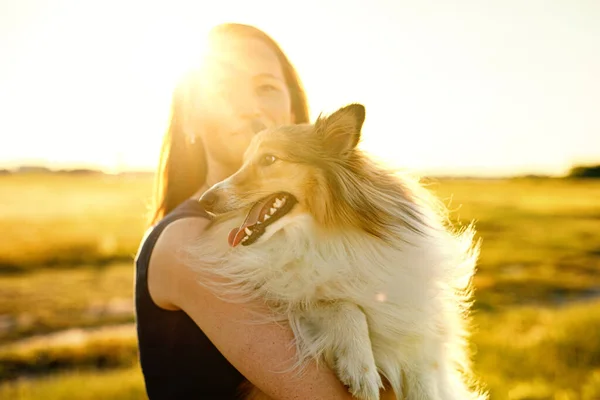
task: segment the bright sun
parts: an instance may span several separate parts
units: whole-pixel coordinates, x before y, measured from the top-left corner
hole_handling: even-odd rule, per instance
[[[341,10],[338,4],[309,0],[291,11],[285,3],[265,0],[214,2],[208,7],[201,1],[97,3],[70,1],[64,7],[37,0],[32,2],[16,2],[0,14],[0,25],[10,34],[0,35],[0,46],[7,61],[0,63],[0,133],[10,144],[0,146],[0,163],[48,163],[55,167],[99,166],[109,170],[153,169],[157,162],[162,137],[167,126],[172,92],[179,77],[201,59],[209,29],[222,22],[239,22],[257,26],[276,39],[299,71],[309,98],[312,119],[354,101],[365,104],[367,111],[364,133],[365,147],[398,164],[419,171],[486,173],[561,173],[574,158],[597,160],[600,136],[595,134],[600,124],[593,106],[598,103],[596,43],[588,32],[597,32],[596,13],[590,9],[589,18],[571,19],[580,14],[563,12],[549,13],[557,20],[540,18],[535,13],[513,21],[510,2],[505,5],[507,12],[490,15],[487,6],[471,6],[470,12],[449,15],[447,8],[376,0],[367,8],[359,2],[347,2]],[[510,36],[503,28],[511,25]]]

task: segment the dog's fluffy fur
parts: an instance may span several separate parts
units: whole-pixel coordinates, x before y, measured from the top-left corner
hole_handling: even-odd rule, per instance
[[[357,399],[377,399],[384,382],[394,390],[397,399],[426,400],[432,399],[481,400],[488,396],[475,387],[470,368],[468,341],[471,286],[479,248],[472,226],[457,230],[449,225],[443,209],[424,187],[378,164],[358,148],[365,112],[363,105],[351,104],[326,117],[320,116],[315,124],[293,125],[263,131],[255,137],[246,154],[243,166],[236,174],[209,189],[217,199],[213,211],[217,216],[198,245],[188,249],[190,265],[202,274],[199,281],[221,294],[232,293],[243,299],[259,298],[267,302],[275,315],[289,321],[295,335],[298,354],[297,367],[309,357],[325,361]],[[299,201],[292,211],[270,225],[255,244],[230,248],[227,241],[229,231],[240,224],[251,205],[273,192],[288,192]],[[208,279],[209,274],[220,276],[219,284]]]

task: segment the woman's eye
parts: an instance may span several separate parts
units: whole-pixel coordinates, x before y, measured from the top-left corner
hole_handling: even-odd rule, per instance
[[[273,164],[277,159],[276,157],[270,154],[268,154],[261,157],[260,163],[261,165],[266,166]]]
[[[268,93],[280,90],[276,86],[269,84],[262,84],[264,85],[260,85],[258,89],[260,93]]]

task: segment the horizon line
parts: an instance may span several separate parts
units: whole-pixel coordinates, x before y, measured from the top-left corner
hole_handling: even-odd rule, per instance
[[[98,166],[74,165],[70,167],[60,166],[51,166],[34,163],[24,163],[11,166],[4,166],[0,165],[0,174],[4,174],[8,175],[13,174],[42,173],[53,174],[84,173],[110,175],[143,174],[156,174],[156,169],[147,167],[131,168],[103,168]],[[589,167],[600,166],[600,162],[597,163],[575,164],[565,173],[535,173],[531,172],[513,173],[483,173],[463,172],[458,171],[454,172],[429,171],[406,168],[399,169],[425,177],[448,178],[492,179],[515,178],[533,177],[542,178],[561,178],[568,177],[571,170],[580,167]]]

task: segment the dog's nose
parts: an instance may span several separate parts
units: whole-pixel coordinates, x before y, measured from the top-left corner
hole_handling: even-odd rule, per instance
[[[212,212],[218,200],[218,194],[214,191],[207,191],[200,197],[199,201],[200,205],[204,208],[204,210],[208,212]]]

